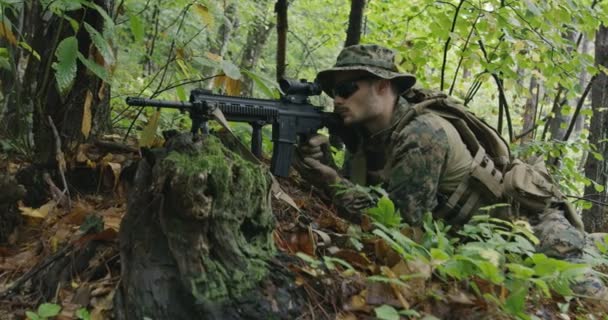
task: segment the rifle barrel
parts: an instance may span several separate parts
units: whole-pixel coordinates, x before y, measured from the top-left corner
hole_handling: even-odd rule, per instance
[[[168,108],[175,108],[179,109],[184,108],[189,108],[193,106],[190,102],[172,101],[161,100],[144,98],[134,97],[127,97],[126,102],[128,105],[137,106],[148,106]]]

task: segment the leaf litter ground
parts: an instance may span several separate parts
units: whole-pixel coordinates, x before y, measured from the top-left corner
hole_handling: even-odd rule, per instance
[[[283,202],[273,200],[273,211],[278,221],[273,235],[278,249],[287,254],[297,256],[299,262],[287,266],[295,275],[294,283],[303,289],[309,300],[308,307],[302,311],[301,319],[397,319],[401,318],[430,319],[509,319],[496,304],[483,298],[489,294],[505,301],[510,293],[504,287],[476,277],[465,281],[439,279],[433,272],[433,266],[419,261],[405,261],[398,256],[384,240],[360,237],[361,233],[372,230],[372,223],[365,218],[361,223],[353,224],[337,216],[336,210],[321,199],[296,175],[279,180],[282,186],[302,210],[298,212]],[[19,207],[24,221],[0,249],[0,291],[4,292],[0,301],[0,319],[24,319],[27,311],[35,311],[45,301],[62,307],[57,319],[78,319],[76,311],[83,307],[87,309],[93,319],[111,319],[114,294],[120,281],[120,261],[117,234],[121,220],[126,212],[125,181],[120,181],[120,171],[126,157],[113,156],[123,162],[108,161],[107,153],[92,160],[88,157],[79,159],[92,166],[103,163],[109,170],[102,181],[113,191],[73,196],[70,208],[61,207],[54,199],[37,208]],[[582,317],[590,320],[594,310],[586,306],[560,299],[537,298],[528,300],[527,313],[542,319],[572,319]],[[26,164],[2,159],[0,166],[4,170],[13,173]],[[402,231],[411,239],[421,240],[421,231],[416,228]],[[57,283],[61,285],[53,293],[46,292]],[[43,295],[54,297],[50,302],[42,300]],[[381,280],[369,281],[377,276]]]

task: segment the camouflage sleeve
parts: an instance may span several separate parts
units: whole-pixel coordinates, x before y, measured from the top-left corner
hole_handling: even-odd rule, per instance
[[[437,195],[439,182],[446,163],[449,150],[448,138],[444,130],[439,125],[434,125],[431,118],[420,116],[402,129],[393,140],[394,144],[391,152],[388,156],[388,161],[385,174],[388,179],[386,187],[390,197],[406,222],[411,225],[417,225],[421,223],[423,214],[434,209],[437,204]]]

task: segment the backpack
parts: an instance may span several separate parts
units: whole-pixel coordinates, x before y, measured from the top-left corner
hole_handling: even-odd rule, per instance
[[[548,172],[542,157],[535,162],[526,162],[519,159],[512,159],[508,144],[494,128],[465,108],[461,102],[444,94],[414,89],[405,93],[403,97],[413,104],[398,123],[394,132],[398,132],[416,117],[429,112],[435,114],[448,121],[454,126],[473,158],[473,163],[469,176],[460,183],[441,208],[437,209],[434,215],[440,217],[447,217],[448,212],[453,212],[455,207],[459,209],[455,216],[450,215],[449,221],[457,223],[465,223],[479,206],[482,198],[493,198],[493,203],[506,202],[511,203],[511,214],[538,215],[550,207],[560,207],[572,225],[583,231],[583,223],[571,204],[567,200]]]

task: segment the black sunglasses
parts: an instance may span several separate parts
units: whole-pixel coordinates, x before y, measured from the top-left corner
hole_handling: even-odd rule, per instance
[[[344,99],[348,98],[358,91],[359,87],[357,83],[358,81],[372,79],[377,78],[369,75],[367,75],[362,77],[349,80],[340,82],[336,84],[332,90],[333,96],[334,97],[338,96]]]

